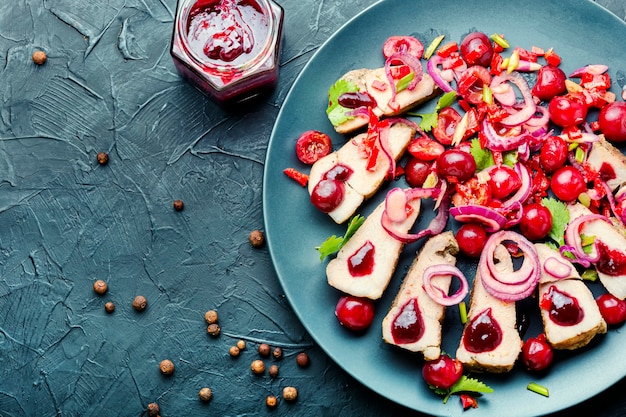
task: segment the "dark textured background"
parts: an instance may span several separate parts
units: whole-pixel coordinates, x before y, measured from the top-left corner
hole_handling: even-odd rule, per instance
[[[164,416],[286,416],[418,416],[381,398],[354,381],[317,348],[293,314],[277,280],[266,248],[253,249],[248,242],[249,231],[263,228],[261,199],[263,166],[267,142],[280,105],[299,72],[318,47],[347,20],[375,1],[371,0],[284,0],[285,35],[279,87],[268,99],[244,112],[228,112],[218,107],[176,76],[168,51],[176,3],[172,0],[3,0],[0,7],[0,416],[140,416],[149,402],[158,401]],[[624,416],[623,380],[606,393],[582,404],[574,411],[599,416]],[[251,375],[249,367],[260,341],[285,348],[282,361],[266,360],[281,366],[279,379]],[[295,404],[280,403],[276,410],[267,410],[263,402],[268,394],[278,395],[286,384],[298,387],[301,395]],[[207,335],[203,314],[209,308],[218,310],[223,333],[217,340]],[[601,4],[626,20],[625,0],[598,0]],[[236,359],[229,358],[228,349],[239,337],[248,341],[248,348]],[[36,47],[47,51],[49,62],[38,68],[29,58]],[[157,364],[166,357],[177,365],[172,377],[161,376]],[[148,298],[148,310],[137,314],[130,305],[137,293]],[[294,355],[305,349],[313,362],[308,369],[297,368]],[[196,395],[202,386],[211,387],[215,396],[210,404],[201,404]],[[94,279],[106,279],[110,292],[99,297],[91,290]],[[110,164],[101,167],[95,160],[99,151],[110,153]],[[108,316],[102,307],[107,300],[116,302],[116,312]],[[178,213],[171,208],[174,198],[185,201],[185,209]],[[623,40],[614,40],[623,51]]]

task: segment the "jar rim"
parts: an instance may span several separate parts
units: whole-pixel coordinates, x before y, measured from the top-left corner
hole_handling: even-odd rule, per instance
[[[267,55],[271,52],[276,30],[276,18],[274,14],[269,0],[251,0],[258,4],[262,13],[267,20],[267,30],[264,38],[262,42],[263,46],[258,52],[247,60],[238,64],[220,64],[205,57],[201,56],[189,47],[187,38],[189,15],[194,5],[201,0],[183,0],[180,5],[176,15],[180,14],[176,22],[178,35],[181,45],[188,56],[199,66],[210,69],[216,73],[233,72],[253,72],[265,63]],[[226,0],[215,0],[215,3],[221,3]],[[230,0],[238,3],[242,0]]]

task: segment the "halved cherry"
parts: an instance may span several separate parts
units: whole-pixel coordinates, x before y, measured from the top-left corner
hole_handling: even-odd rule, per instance
[[[329,136],[322,132],[314,130],[309,130],[302,133],[296,141],[296,155],[300,161],[306,164],[312,164],[322,157],[327,155],[330,153],[332,146],[332,142]]]
[[[467,101],[476,105],[483,103],[483,88],[485,85],[489,86],[491,82],[491,75],[485,67],[479,65],[475,65],[468,68],[462,73],[458,82],[458,93]]]
[[[390,36],[383,45],[383,54],[386,60],[387,59],[398,52],[407,53],[421,60],[424,51],[424,47],[420,40],[412,36]]]

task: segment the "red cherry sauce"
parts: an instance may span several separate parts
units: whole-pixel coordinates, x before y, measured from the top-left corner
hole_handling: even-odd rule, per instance
[[[338,99],[338,104],[345,108],[354,109],[362,107],[376,107],[377,103],[375,99],[367,92],[347,92],[340,95]]]
[[[268,31],[267,20],[259,6],[254,0],[201,0],[194,5],[189,15],[187,39],[190,49],[198,55],[203,55],[216,62],[237,64],[246,61],[257,45],[256,37],[260,45],[264,41]]]
[[[369,275],[373,272],[375,249],[374,245],[368,240],[353,254],[348,259],[348,268],[352,277],[361,277]]]
[[[353,172],[352,169],[342,164],[337,164],[323,175],[323,179],[337,180],[345,182],[349,179]]]
[[[597,270],[600,272],[610,276],[618,276],[626,274],[626,256],[623,252],[609,248],[606,244],[596,239],[596,248],[600,256],[595,265]]]
[[[398,344],[404,344],[415,343],[422,338],[424,331],[424,325],[418,306],[416,298],[412,298],[405,303],[398,314],[393,320],[391,332],[394,342]]]
[[[616,174],[614,168],[609,164],[605,162],[603,162],[599,170],[599,174],[601,179],[604,181],[608,181],[616,178]]]
[[[479,353],[492,351],[498,347],[502,340],[502,331],[499,325],[492,315],[491,308],[487,308],[471,320],[468,324],[463,336],[463,342],[467,350],[473,353]]]
[[[584,317],[584,312],[580,306],[576,298],[560,290],[555,286],[553,284],[543,296],[540,305],[541,308],[549,312],[550,319],[557,324],[563,326],[572,326],[581,322]]]

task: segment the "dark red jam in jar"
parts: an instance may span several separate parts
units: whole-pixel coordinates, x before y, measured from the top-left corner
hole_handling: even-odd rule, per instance
[[[279,58],[282,37],[283,9],[271,0],[179,0],[171,45],[171,54],[178,73],[193,85],[221,104],[232,104],[244,101],[274,88],[278,80]]]

